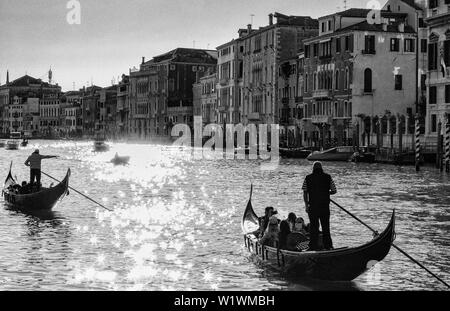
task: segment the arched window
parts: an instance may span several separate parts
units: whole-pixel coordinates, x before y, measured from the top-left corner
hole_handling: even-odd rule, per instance
[[[372,91],[372,71],[370,68],[366,68],[364,72],[364,92],[369,93],[373,92]]]

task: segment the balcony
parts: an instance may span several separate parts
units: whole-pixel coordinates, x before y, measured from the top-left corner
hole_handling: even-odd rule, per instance
[[[230,80],[229,78],[224,78],[220,79],[220,83],[219,81],[220,85],[221,85],[223,86],[228,84]]]
[[[248,120],[259,121],[260,119],[260,113],[258,112],[252,112],[254,113],[250,113],[248,116]]]
[[[332,118],[330,116],[324,115],[312,115],[311,118],[311,122],[314,124],[327,124],[331,125],[332,123]]]
[[[331,96],[331,91],[329,90],[315,90],[317,91],[313,91],[313,98],[330,98]]]
[[[363,51],[362,49],[362,54],[365,55],[375,55],[376,53],[376,51],[371,49],[364,49]]]
[[[282,104],[289,104],[289,98],[287,97],[283,97],[282,100]]]
[[[295,97],[295,102],[298,103],[302,103],[303,101],[303,97],[302,96],[298,97],[299,96]]]

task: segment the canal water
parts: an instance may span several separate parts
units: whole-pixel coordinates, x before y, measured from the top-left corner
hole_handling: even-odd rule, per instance
[[[284,218],[291,211],[305,218],[301,187],[304,178],[311,170],[311,164],[305,160],[282,160],[274,171],[263,171],[259,161],[193,160],[191,152],[169,147],[134,144],[113,144],[111,150],[105,153],[92,153],[92,142],[31,141],[29,146],[18,151],[0,150],[0,175],[5,178],[11,161],[18,180],[28,180],[28,169],[23,163],[35,148],[40,148],[41,154],[58,155],[59,159],[43,160],[43,171],[57,178],[63,178],[68,168],[72,170],[70,185],[115,211],[109,212],[83,198],[73,191],[56,208],[52,214],[32,216],[0,208],[0,290],[433,290],[442,289],[440,284],[394,249],[373,269],[352,282],[333,283],[307,279],[290,279],[266,269],[253,260],[244,247],[240,223],[249,195],[250,185],[254,184],[253,202],[257,213],[262,214],[265,206],[275,206]],[[334,178],[339,191],[334,199],[376,229],[382,231],[388,223],[392,210],[397,210],[397,234],[395,243],[446,280],[450,281],[450,176],[429,167],[416,174],[413,167],[343,163],[327,163],[325,168]],[[371,232],[334,206],[331,226],[335,247],[356,246],[372,240]],[[132,156],[129,166],[115,167],[108,161],[117,153]],[[49,185],[53,181],[43,176],[43,185]]]

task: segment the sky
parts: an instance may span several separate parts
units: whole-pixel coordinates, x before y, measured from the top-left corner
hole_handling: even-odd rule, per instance
[[[253,15],[253,28],[268,25],[268,14],[276,12],[288,15],[304,15],[316,18],[344,9],[344,0],[162,0],[78,0],[81,6],[80,14],[81,24],[68,24],[67,17],[74,7],[67,8],[68,3],[73,0],[0,0],[0,85],[6,82],[6,71],[9,70],[11,81],[26,74],[46,81],[48,69],[52,68],[54,81],[63,87],[63,91],[78,89],[93,83],[100,86],[108,86],[120,76],[134,66],[138,68],[144,55],[147,61],[153,57],[179,47],[194,47],[194,40],[196,48],[212,49],[237,37],[237,31],[250,23]],[[369,0],[347,0],[347,7],[366,7]]]

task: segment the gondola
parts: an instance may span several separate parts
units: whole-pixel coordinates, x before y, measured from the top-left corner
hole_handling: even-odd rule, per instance
[[[389,225],[382,233],[375,236],[373,240],[361,246],[353,248],[342,248],[325,251],[312,251],[296,252],[279,249],[275,247],[265,246],[261,246],[253,233],[259,228],[259,219],[252,207],[251,195],[245,211],[242,222],[242,229],[244,233],[245,247],[254,255],[265,264],[290,277],[308,277],[316,279],[332,281],[350,281],[356,278],[365,272],[376,263],[382,261],[387,255],[395,238],[395,209],[393,212]]]
[[[39,192],[28,194],[17,194],[11,190],[10,186],[18,185],[12,176],[11,167],[8,176],[6,179],[2,193],[5,203],[11,208],[19,210],[32,212],[35,211],[48,211],[55,207],[55,205],[65,197],[68,193],[69,180],[71,173],[70,168],[67,172],[66,176],[60,183],[53,187],[49,188],[42,188]]]
[[[303,148],[279,148],[279,153],[281,157],[285,158],[304,159],[308,157],[312,152],[312,150],[310,150]]]
[[[27,147],[28,143],[28,140],[24,139],[21,143],[20,145],[23,147]]]

